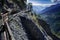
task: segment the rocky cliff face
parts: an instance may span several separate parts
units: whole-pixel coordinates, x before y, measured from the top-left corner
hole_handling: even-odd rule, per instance
[[[20,17],[20,18],[19,17],[14,17],[14,19],[11,20],[9,24],[11,28],[12,32],[14,34],[14,36],[16,38],[16,40],[23,40],[24,39],[24,40],[28,40],[29,37],[29,40],[33,40],[33,39],[39,39],[39,40],[42,39],[43,40],[44,37],[41,35],[42,33],[38,29],[37,27],[35,27],[36,25],[30,20],[25,18],[25,17]],[[18,19],[16,20],[16,19]],[[32,24],[34,24],[32,25]],[[39,33],[40,32],[40,34]],[[20,20],[21,19],[21,20]],[[39,35],[40,35],[40,36]],[[41,37],[40,37],[41,36]]]
[[[18,13],[21,15],[13,15],[15,16],[11,15],[9,17],[9,24],[13,34],[15,39],[18,40],[41,40],[39,39],[44,40],[45,39],[43,35],[38,28],[34,22],[32,22],[31,18],[30,20],[30,15],[29,17],[27,13]]]
[[[14,36],[15,39],[18,40],[28,40],[28,38],[26,32],[25,32],[23,27],[21,23],[21,19],[17,16],[14,17],[14,16],[9,17],[11,18],[9,22],[10,27]]]
[[[38,18],[36,14],[34,14],[34,12],[30,10],[27,9],[27,11],[26,11],[26,5],[23,0],[13,0],[8,2],[8,4],[6,4],[8,6],[8,9],[5,9],[5,11],[7,10],[8,11],[8,9],[9,9],[9,11],[12,10],[11,12],[8,12],[9,15],[8,15],[8,18],[9,20],[8,20],[8,23],[10,28],[11,29],[12,33],[15,40],[57,40],[57,39],[60,40],[59,38],[56,37],[51,32],[48,24],[44,21]],[[3,35],[1,35],[2,34],[0,29],[0,40],[2,40],[1,38],[3,38],[4,40]],[[0,24],[1,25],[3,23],[1,22],[2,20],[0,20],[1,23]],[[13,4],[13,8],[12,5],[9,4]],[[5,13],[4,10],[3,13]],[[16,6],[18,6],[16,7]],[[16,4],[16,5],[15,5]],[[11,6],[11,7],[10,7]],[[9,8],[10,8],[10,9]],[[1,28],[0,28],[1,29]],[[48,30],[48,31],[47,31]],[[2,37],[1,37],[2,36]]]
[[[59,38],[57,38],[56,36],[52,34],[48,24],[44,21],[40,19],[38,19],[38,18],[36,19],[35,17],[37,16],[34,16],[34,14],[31,15],[31,12],[23,13],[23,12],[19,12],[19,13],[12,15],[9,16],[9,24],[13,34],[13,33],[14,37],[16,40],[47,40],[47,39],[50,39],[50,37],[53,38],[51,40],[53,39],[53,40],[57,40],[58,39],[59,40]],[[38,27],[37,25],[40,25],[41,27]],[[48,38],[48,35],[51,36]],[[38,21],[38,23],[35,22]],[[45,38],[45,35],[47,38]],[[40,30],[39,28],[41,28]],[[41,27],[43,27],[41,28]],[[43,28],[43,29],[42,29]],[[42,31],[41,30],[42,30]],[[48,30],[48,31],[47,31]]]

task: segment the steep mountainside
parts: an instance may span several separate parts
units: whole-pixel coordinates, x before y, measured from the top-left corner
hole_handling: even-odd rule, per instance
[[[44,10],[43,10],[41,15],[42,19],[46,21],[50,26],[52,33],[56,35],[58,37],[60,37],[59,34],[60,36],[60,31],[59,33],[60,29],[60,4],[57,4],[52,6],[48,8],[47,8]]]

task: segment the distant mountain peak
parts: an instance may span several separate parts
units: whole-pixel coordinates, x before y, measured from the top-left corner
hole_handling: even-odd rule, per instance
[[[53,5],[41,11],[41,13],[45,14],[50,13],[50,14],[53,13],[60,12],[60,4],[55,4],[57,5]]]

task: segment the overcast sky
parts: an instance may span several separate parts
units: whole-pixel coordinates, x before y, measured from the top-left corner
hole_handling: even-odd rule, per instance
[[[55,5],[54,0],[28,0],[28,2],[29,2],[36,6],[47,6],[54,5],[54,3]]]
[[[38,2],[41,3],[48,3],[49,2],[50,4],[50,0],[27,0],[31,2],[32,1]]]
[[[46,8],[52,6],[50,5],[55,5],[57,1],[60,1],[60,0],[27,0],[28,3],[32,3],[33,6],[37,6],[36,7],[34,7],[34,11],[35,10],[39,11],[38,10],[40,11]],[[36,9],[37,8],[39,9]]]

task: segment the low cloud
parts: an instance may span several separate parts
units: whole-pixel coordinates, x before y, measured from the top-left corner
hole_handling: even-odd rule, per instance
[[[55,5],[55,3],[44,4],[36,2],[31,2],[33,6],[37,6],[48,7],[52,5]]]

